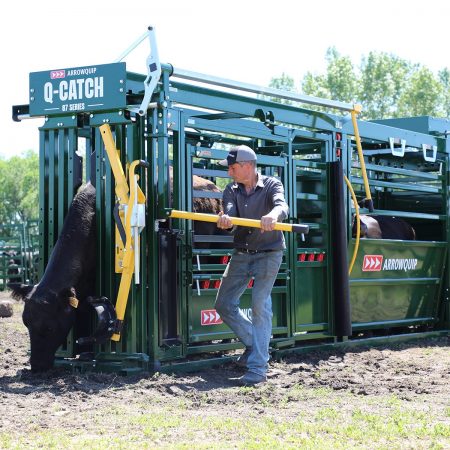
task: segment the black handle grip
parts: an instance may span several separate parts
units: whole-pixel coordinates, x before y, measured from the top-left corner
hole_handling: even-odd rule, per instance
[[[148,162],[144,160],[140,160],[138,165],[146,168],[149,168],[150,166],[149,162]]]

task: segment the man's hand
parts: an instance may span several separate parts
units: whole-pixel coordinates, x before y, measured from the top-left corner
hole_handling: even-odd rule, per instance
[[[268,231],[273,231],[276,223],[277,223],[277,218],[272,216],[269,214],[266,215],[261,217],[261,232]]]
[[[221,229],[228,229],[232,227],[233,225],[230,219],[230,217],[222,212],[220,212],[219,215],[217,223],[217,227]]]

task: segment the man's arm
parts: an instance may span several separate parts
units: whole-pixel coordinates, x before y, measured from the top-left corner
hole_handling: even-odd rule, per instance
[[[281,182],[275,179],[270,189],[270,193],[272,197],[273,208],[269,213],[261,217],[261,228],[262,232],[267,231],[271,231],[274,229],[276,222],[282,221],[288,217],[289,212],[289,208],[285,200],[284,192],[284,188]]]
[[[219,218],[217,223],[217,227],[221,229],[229,229],[233,227],[233,225],[229,217],[237,217],[237,212],[236,201],[235,196],[229,184],[225,189],[223,193],[223,212],[219,213]]]

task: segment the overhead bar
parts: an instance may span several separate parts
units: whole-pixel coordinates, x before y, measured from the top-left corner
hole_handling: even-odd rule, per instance
[[[228,88],[241,90],[257,94],[271,96],[299,102],[303,103],[329,107],[345,111],[355,111],[360,112],[361,106],[357,104],[346,103],[327,99],[290,92],[273,88],[260,86],[236,81],[213,76],[185,70],[176,68],[172,69],[172,76],[182,79],[199,82],[206,83]]]

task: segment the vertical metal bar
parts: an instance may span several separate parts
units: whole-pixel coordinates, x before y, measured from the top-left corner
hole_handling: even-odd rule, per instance
[[[286,322],[288,330],[288,336],[292,336],[295,330],[295,301],[296,297],[295,280],[295,272],[297,249],[298,237],[293,233],[285,233],[287,251],[286,258],[288,277],[286,284],[287,291],[285,300],[286,304]],[[296,193],[295,173],[296,174],[292,145],[293,141],[293,134],[290,130],[288,142],[284,146],[284,153],[286,153],[286,161],[284,171],[284,177],[285,197],[289,207],[289,215],[292,219],[297,217]]]
[[[188,312],[188,299],[191,298],[191,291],[189,283],[189,276],[192,272],[192,243],[190,242],[191,236],[189,232],[190,226],[189,221],[179,221],[179,228],[182,232],[183,238],[181,250],[178,251],[179,270],[181,275],[179,279],[180,299],[178,315],[178,326],[179,334],[182,338],[182,352],[184,356],[187,351],[188,336],[189,330],[187,318]],[[185,137],[185,115],[182,111],[178,111],[177,121],[178,125],[178,132],[174,138],[174,155],[177,155],[177,162],[180,169],[177,172],[182,175],[182,180],[179,180],[179,186],[185,186],[184,184],[188,178],[186,174],[187,166],[191,167],[191,163]],[[187,210],[188,206],[187,202],[190,197],[180,193],[177,198],[180,206],[183,210]],[[192,184],[192,177],[188,186],[191,188]]]
[[[48,208],[47,212],[48,216],[48,233],[47,250],[48,256],[49,258],[57,238],[56,228],[57,206],[55,198],[55,192],[57,188],[57,184],[55,172],[55,167],[57,163],[56,158],[56,149],[55,130],[48,130],[48,164],[49,168],[48,170],[49,174],[48,179]],[[48,261],[44,261],[46,266]]]
[[[68,152],[66,136],[68,131],[64,129],[59,129],[57,137],[57,156],[58,160],[57,167],[57,171],[58,189],[55,198],[57,199],[58,211],[57,236],[59,236],[61,232],[67,208],[67,169],[67,158]]]
[[[148,300],[147,296],[148,288],[148,268],[146,255],[147,251],[147,240],[144,230],[140,233],[140,272],[141,282],[139,288],[137,321],[138,333],[136,347],[136,351],[140,353],[147,353],[147,344],[149,333],[148,326],[148,311],[147,304]],[[137,152],[137,159],[147,161],[144,133],[145,123],[145,117],[139,116],[133,128],[133,138]],[[148,170],[141,169],[141,175],[139,184],[146,197],[146,212],[148,209],[147,184]],[[152,228],[152,223],[148,221],[148,214],[146,214],[146,227]]]
[[[40,280],[43,275],[45,266],[48,259],[48,249],[46,244],[49,231],[48,198],[48,167],[49,163],[48,148],[48,131],[40,129],[39,134],[39,254],[38,277]]]

